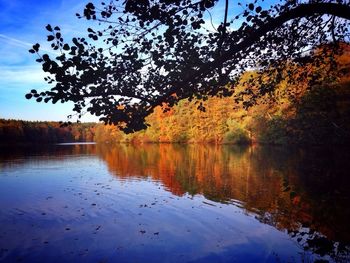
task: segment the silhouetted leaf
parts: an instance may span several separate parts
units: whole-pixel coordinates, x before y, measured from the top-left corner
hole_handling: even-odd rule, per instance
[[[51,41],[55,39],[56,38],[52,35],[48,35],[47,37],[47,41]]]

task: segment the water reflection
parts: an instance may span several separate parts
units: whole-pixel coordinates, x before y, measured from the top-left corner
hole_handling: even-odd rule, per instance
[[[152,144],[137,146],[122,144],[113,147],[104,145],[60,145],[44,147],[0,148],[0,225],[0,261],[11,262],[18,260],[25,262],[37,262],[41,258],[51,262],[99,262],[131,262],[148,260],[154,262],[279,262],[307,262],[322,258],[331,261],[349,261],[350,228],[348,222],[350,211],[348,207],[350,179],[347,174],[350,167],[350,155],[346,150],[318,149],[290,149],[274,147],[255,147]]]
[[[348,177],[350,153],[341,149],[326,149],[322,148],[304,149],[288,149],[278,147],[208,146],[188,145],[190,146],[164,144],[158,145],[145,145],[140,148],[123,144],[113,148],[107,147],[99,147],[97,153],[107,162],[110,172],[121,178],[148,177],[161,181],[164,186],[175,195],[181,196],[186,193],[193,195],[202,193],[207,199],[219,202],[239,201],[239,205],[249,212],[255,212],[260,221],[271,225],[280,230],[286,230],[306,249],[310,249],[322,255],[331,254],[335,257],[342,257],[342,253],[348,254],[344,246],[350,243],[350,226],[348,222],[350,217],[349,200],[350,178]],[[329,240],[341,243],[333,243]]]

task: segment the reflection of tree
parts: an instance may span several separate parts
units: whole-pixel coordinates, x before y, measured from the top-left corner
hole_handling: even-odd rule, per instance
[[[297,213],[298,221],[304,225],[313,229],[317,229],[329,237],[343,241],[347,241],[350,230],[347,222],[350,215],[348,207],[349,197],[348,189],[350,182],[347,173],[349,166],[348,161],[350,156],[348,152],[341,149],[321,149],[298,150],[294,152],[271,150],[264,153],[266,162],[277,169],[283,177],[284,188],[291,198],[294,204],[300,211]]]
[[[320,233],[314,231],[310,229],[301,228],[294,231],[289,232],[289,235],[294,239],[302,246],[305,251],[310,251],[323,257],[328,256],[336,262],[350,262],[350,248],[348,244],[340,242],[333,241]]]
[[[274,167],[275,171],[279,173],[283,181],[282,190],[290,199],[292,206],[286,206],[280,205],[274,214],[268,213],[261,211],[262,215],[259,219],[264,222],[273,225],[282,230],[286,229],[290,235],[294,239],[305,249],[322,256],[328,255],[337,262],[346,262],[350,261],[349,236],[350,231],[348,221],[350,214],[348,207],[349,197],[348,189],[350,181],[347,175],[349,165],[346,160],[349,160],[349,153],[344,149],[339,148],[335,149],[315,148],[303,150],[294,150],[279,148],[275,148],[263,147],[260,154],[264,157],[264,161],[267,166]],[[288,201],[287,197],[279,201]],[[259,162],[254,165],[259,168]]]
[[[101,156],[107,163],[110,171],[122,178],[135,177],[145,177],[149,176],[154,180],[160,181],[173,193],[177,195],[182,195],[184,192],[179,182],[175,178],[176,173],[175,171],[177,162],[181,157],[174,152],[168,153],[173,148],[166,147],[166,145],[161,146],[145,145],[144,147],[138,148],[125,144],[121,144],[113,148],[105,148],[101,147],[98,149]]]
[[[60,145],[49,144],[49,145],[35,145],[25,145],[7,146],[5,145],[0,147],[0,177],[2,174],[2,168],[16,168],[19,164],[19,167],[29,163],[56,163],[60,166],[64,166],[64,161],[70,160],[72,156],[79,155],[96,155],[96,145],[92,144],[82,144]]]
[[[208,199],[221,202],[229,202],[233,200],[238,200],[248,212],[253,212],[258,220],[273,226],[281,230],[287,230],[304,248],[308,248],[319,254],[327,254],[336,257],[334,240],[341,241],[339,248],[349,242],[349,228],[347,221],[349,214],[347,203],[349,180],[346,176],[346,163],[340,163],[347,158],[338,158],[332,152],[291,150],[287,150],[279,148],[257,147],[243,148],[236,146],[188,145],[188,146],[165,144],[151,144],[135,147],[131,145],[120,144],[112,148],[98,147],[98,154],[106,161],[111,172],[122,178],[135,177],[145,177],[162,182],[166,189],[177,195],[190,194],[202,194]],[[323,243],[322,239],[329,240]]]

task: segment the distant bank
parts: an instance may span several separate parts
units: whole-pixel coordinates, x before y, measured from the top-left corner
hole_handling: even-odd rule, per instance
[[[61,127],[59,122],[26,121],[18,120],[10,120],[0,119],[0,145],[9,144],[45,144],[58,143],[81,142],[91,142],[95,140],[95,129],[96,123],[75,123],[67,127]]]

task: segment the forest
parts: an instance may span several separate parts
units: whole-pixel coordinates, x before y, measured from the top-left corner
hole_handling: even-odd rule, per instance
[[[257,73],[249,70],[242,75],[239,82],[231,96],[211,96],[193,100],[183,99],[171,108],[164,103],[162,107],[156,107],[153,113],[146,118],[148,129],[127,134],[120,130],[117,126],[98,123],[75,123],[62,128],[59,122],[34,122],[10,120],[0,120],[0,143],[45,143],[91,141],[113,143],[121,142],[144,143],[203,143],[226,144],[246,144],[253,143],[315,145],[345,144],[350,143],[350,73],[350,45],[342,44],[342,51],[335,58],[338,65],[338,71],[335,78],[330,79],[327,72],[330,61],[325,60],[316,67],[306,64],[292,70],[293,74],[280,83],[273,91],[261,96],[257,95],[258,90],[255,85],[259,78]],[[314,83],[310,81],[298,82],[298,77],[306,71],[311,75],[323,76],[320,81]],[[327,47],[323,47],[314,53],[327,52]],[[250,101],[255,100],[252,105],[245,105],[248,96]],[[293,85],[290,79],[295,79]]]
[[[34,143],[38,144],[47,143],[81,142],[90,142],[94,140],[94,135],[95,123],[79,123],[73,124],[68,127],[61,127],[61,123],[57,122],[26,121],[16,120],[10,120],[0,119],[0,144],[29,144]]]
[[[125,134],[113,125],[97,124],[96,133],[95,141],[100,142],[149,142],[212,143],[218,144],[233,143],[243,144],[248,143],[291,144],[312,145],[350,143],[350,92],[349,88],[350,82],[350,45],[342,44],[342,53],[335,58],[339,66],[335,79],[329,80],[327,73],[327,66],[330,61],[322,61],[318,67],[300,66],[289,78],[296,80],[294,84],[290,84],[291,80],[285,79],[271,92],[257,98],[254,104],[250,106],[245,105],[242,97],[255,96],[254,84],[257,80],[254,71],[244,73],[232,96],[228,97],[217,96],[205,98],[201,100],[182,100],[176,105],[170,108],[163,103],[163,107],[157,107],[151,115],[146,118],[149,127],[145,130],[130,134]],[[306,71],[318,76],[323,76],[323,80],[313,83],[309,81],[298,82],[298,74],[302,75]],[[321,49],[317,52],[327,52]],[[198,110],[201,106],[205,110]]]

